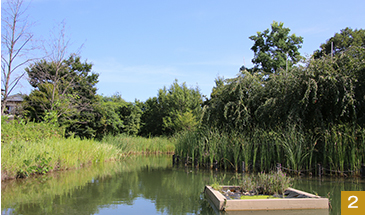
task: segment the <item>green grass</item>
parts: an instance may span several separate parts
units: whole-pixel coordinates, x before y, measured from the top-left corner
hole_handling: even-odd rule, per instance
[[[159,137],[153,138],[134,137],[125,135],[108,136],[100,141],[70,137],[71,138],[64,138],[64,129],[50,124],[44,123],[24,122],[15,120],[11,121],[7,121],[5,117],[2,117],[1,125],[1,171],[2,179],[23,178],[36,174],[45,174],[50,171],[71,169],[83,167],[88,164],[104,162],[110,160],[117,160],[130,154],[167,153],[172,153],[175,149],[175,139]]]
[[[45,123],[41,123],[29,122],[22,120],[10,120],[8,121],[6,116],[1,116],[1,143],[4,144],[19,141],[24,141],[28,142],[42,140],[56,137],[60,138],[64,136],[64,128]]]
[[[176,147],[175,154],[183,158],[198,158],[199,166],[209,166],[213,169],[213,162],[218,161],[218,168],[230,168],[238,171],[243,160],[245,163],[245,172],[268,172],[276,168],[276,164],[280,164],[293,174],[298,175],[302,173],[310,174],[314,174],[318,164],[331,171],[324,172],[327,174],[352,175],[356,176],[360,175],[361,164],[365,162],[365,129],[359,126],[347,125],[341,125],[333,126],[325,130],[305,131],[300,125],[293,125],[289,125],[285,128],[267,129],[257,128],[247,131],[240,132],[236,131],[221,131],[216,128],[201,128],[195,131],[189,131],[176,135]]]
[[[248,196],[244,195],[239,198],[243,200],[259,199],[281,199],[280,197],[276,197],[269,195],[258,195]]]
[[[159,137],[148,138],[136,136],[130,136],[123,134],[118,135],[114,136],[111,135],[107,136],[101,140],[101,143],[112,145],[121,150],[124,155],[131,154],[140,154],[151,153],[155,154],[162,153],[173,153],[175,150],[175,138]]]
[[[114,159],[119,159],[122,154],[120,150],[114,146],[97,142],[93,140],[81,140],[77,138],[71,138],[67,139],[63,138],[53,138],[44,140],[27,142],[28,141],[19,141],[3,144],[1,145],[2,173],[2,179],[10,178],[25,177],[34,174],[44,174],[50,171],[57,170],[66,170],[72,168],[78,168],[90,163],[105,162],[103,161]]]

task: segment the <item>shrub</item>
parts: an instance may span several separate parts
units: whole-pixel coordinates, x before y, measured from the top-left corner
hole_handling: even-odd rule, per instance
[[[269,174],[264,173],[260,173],[256,176],[249,176],[245,175],[242,179],[241,185],[241,190],[245,192],[249,192],[256,195],[259,194],[269,195],[278,194],[283,194],[286,189],[290,186],[293,179],[284,173],[280,171],[276,172],[272,172]]]

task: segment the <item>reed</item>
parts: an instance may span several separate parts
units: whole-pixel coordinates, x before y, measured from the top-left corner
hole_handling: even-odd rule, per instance
[[[235,133],[234,132],[231,136],[231,141],[230,143],[232,152],[231,150],[231,152],[233,156],[233,162],[236,173],[238,170],[239,160],[239,156],[242,150],[241,150],[243,142],[243,140],[239,134]]]
[[[365,129],[360,127],[356,127],[348,125],[337,125],[339,126],[334,126],[324,132],[325,148],[327,152],[324,156],[324,158],[327,162],[326,163],[330,168],[330,170],[337,172],[342,175],[347,171],[354,171],[358,174],[361,167],[362,162],[364,162],[364,142]]]
[[[245,162],[245,172],[248,172],[249,168],[249,165],[248,165],[251,158],[251,149],[252,145],[249,138],[243,135],[241,137],[242,142],[241,143],[241,152],[242,150],[241,157],[242,155],[241,159]]]
[[[282,135],[281,143],[287,159],[286,162],[287,166],[291,168],[299,173],[302,170],[308,156],[309,156],[310,152],[307,147],[306,144],[306,140],[304,135],[301,129],[296,126],[290,126]]]
[[[258,128],[243,132],[233,131],[221,131],[216,128],[204,128],[197,131],[188,131],[183,134],[175,136],[177,143],[175,153],[181,157],[185,157],[189,156],[194,158],[198,157],[199,163],[204,164],[209,163],[211,168],[213,168],[213,162],[218,161],[220,166],[226,169],[231,167],[238,172],[238,166],[243,160],[245,163],[245,172],[254,171],[269,171],[276,168],[275,167],[278,162],[288,169],[291,173],[300,174],[304,172],[312,172],[312,170],[317,168],[317,164],[325,164],[322,166],[341,172],[356,172],[352,174],[358,174],[361,168],[361,164],[365,161],[365,129],[360,127],[354,127],[346,125],[334,126],[322,132],[320,130],[315,132],[309,131],[305,131],[298,125],[292,124],[284,128],[278,128],[274,130],[267,130]]]

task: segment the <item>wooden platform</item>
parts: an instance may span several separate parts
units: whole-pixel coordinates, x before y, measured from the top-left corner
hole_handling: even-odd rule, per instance
[[[264,199],[242,200],[229,200],[218,191],[207,185],[204,192],[206,196],[217,209],[223,211],[242,211],[275,210],[288,210],[321,209],[328,209],[322,211],[328,211],[329,206],[329,202],[328,198],[322,198],[309,193],[291,188],[286,189],[286,194],[292,198],[272,199]]]

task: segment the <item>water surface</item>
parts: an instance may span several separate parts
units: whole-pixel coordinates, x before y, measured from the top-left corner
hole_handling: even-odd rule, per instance
[[[198,170],[193,168],[177,167],[172,167],[171,156],[136,156],[129,158],[122,162],[109,162],[80,169],[61,172],[24,180],[11,181],[2,183],[1,208],[3,214],[116,214],[215,214],[220,213],[211,206],[202,193],[205,185],[217,181],[222,184],[237,184],[237,180],[241,175],[228,172],[219,172],[208,170]],[[320,179],[303,178],[295,180],[292,187],[323,196],[329,195],[334,209],[323,214],[340,214],[340,190],[365,190],[365,181],[358,179]],[[314,210],[307,211],[285,211],[237,212],[225,214],[247,214],[256,215],[277,213],[281,214],[319,214]]]

